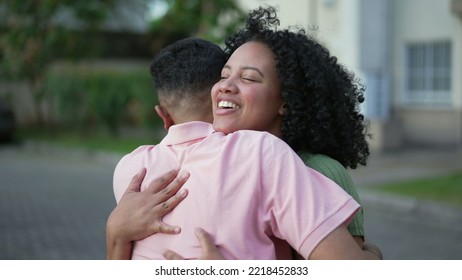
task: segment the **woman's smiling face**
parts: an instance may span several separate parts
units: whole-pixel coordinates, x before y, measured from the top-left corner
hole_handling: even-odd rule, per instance
[[[279,137],[281,136],[281,129],[283,110],[283,105],[281,84],[276,71],[274,55],[272,51],[263,43],[257,42],[247,42],[235,50],[223,68],[220,81],[215,84],[211,91],[212,99],[214,120],[213,125],[215,130],[220,132],[229,133],[239,130],[245,129],[263,131],[267,131]]]

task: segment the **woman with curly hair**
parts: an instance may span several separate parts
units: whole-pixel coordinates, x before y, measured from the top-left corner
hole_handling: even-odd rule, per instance
[[[347,69],[340,65],[335,57],[331,56],[328,50],[306,34],[303,29],[293,30],[286,29],[278,30],[279,20],[273,7],[261,7],[250,12],[245,28],[237,31],[225,41],[225,51],[230,57],[222,72],[222,78],[212,89],[212,103],[214,107],[214,129],[227,133],[242,129],[267,131],[283,139],[304,160],[305,164],[330,178],[343,188],[359,202],[359,197],[354,187],[353,181],[345,168],[355,168],[359,165],[365,165],[369,152],[366,136],[366,126],[363,115],[359,112],[359,106],[364,100],[364,88]],[[257,46],[261,49],[248,57],[261,55],[266,47],[274,58],[277,79],[267,79],[253,69],[241,68],[250,59],[235,57],[246,52],[240,48],[249,49],[249,45]],[[273,91],[274,95],[260,93],[260,102],[246,103],[244,98],[239,99],[242,103],[233,104],[234,108],[228,106],[228,110],[221,110],[221,114],[217,114],[218,103],[216,99],[220,92],[224,95],[243,95],[252,85],[270,82],[268,91]],[[361,246],[364,237],[363,214],[361,210],[349,226],[349,231]],[[283,106],[282,110],[268,108],[272,96]],[[260,59],[264,61],[274,60],[270,57]],[[234,74],[238,79],[229,81]]]
[[[275,9],[271,7],[262,7],[250,12],[246,26],[229,37],[225,43],[225,51],[230,58],[223,68],[221,80],[212,88],[212,100],[215,130],[226,133],[244,129],[267,131],[281,138],[297,152],[307,165],[328,177],[339,185],[357,201],[360,201],[346,168],[355,168],[359,165],[365,165],[369,153],[364,118],[359,111],[359,105],[363,100],[363,88],[353,75],[337,62],[336,58],[331,56],[329,51],[312,38],[306,35],[303,29],[293,31],[288,29],[276,30],[279,23]],[[363,215],[360,211],[350,224],[348,229],[359,245],[365,249],[364,240]],[[209,243],[200,242],[206,244],[205,259],[208,253],[216,255],[217,251],[212,249]],[[163,226],[164,233],[174,233],[173,227]],[[181,258],[170,251],[166,258]],[[202,230],[202,240],[210,240]],[[377,255],[381,255],[379,249],[372,246]]]

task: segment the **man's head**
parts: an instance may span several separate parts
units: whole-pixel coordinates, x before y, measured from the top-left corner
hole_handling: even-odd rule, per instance
[[[197,38],[188,38],[176,42],[161,50],[159,54],[155,57],[150,67],[154,85],[157,93],[160,105],[156,107],[156,110],[164,122],[166,128],[173,124],[183,123],[189,121],[212,121],[212,110],[210,92],[213,85],[219,80],[222,68],[226,61],[226,55],[220,47],[208,41]]]

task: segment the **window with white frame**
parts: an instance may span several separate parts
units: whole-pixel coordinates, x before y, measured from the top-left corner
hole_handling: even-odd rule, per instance
[[[439,42],[419,43],[411,43],[406,46],[406,100],[408,104],[418,104],[434,106],[446,106],[451,104],[451,45],[449,41],[437,41]]]

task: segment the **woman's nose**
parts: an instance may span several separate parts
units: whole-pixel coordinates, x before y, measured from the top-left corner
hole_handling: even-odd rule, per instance
[[[221,80],[219,83],[219,89],[221,93],[223,93],[232,94],[237,92],[237,88],[232,78],[228,78]]]

